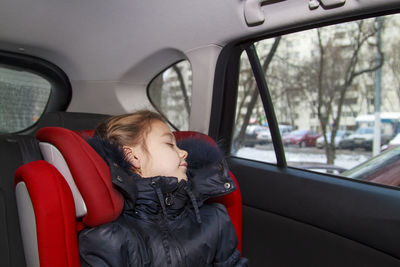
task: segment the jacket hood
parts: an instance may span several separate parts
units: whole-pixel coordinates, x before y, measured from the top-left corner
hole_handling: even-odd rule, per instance
[[[234,191],[237,188],[229,173],[229,170],[222,152],[216,144],[212,144],[208,141],[203,139],[194,137],[180,140],[177,144],[179,148],[188,151],[188,156],[186,160],[188,164],[188,169],[187,173],[189,181],[192,183],[192,189],[199,204],[202,205],[204,201],[211,197],[215,197],[224,195]]]
[[[133,173],[132,172],[132,168],[131,164],[127,161],[123,152],[117,145],[112,144],[108,141],[104,139],[103,139],[97,135],[94,135],[93,137],[87,140],[87,141],[106,162],[111,161],[121,167],[126,172],[129,174]]]
[[[199,169],[203,167],[207,166],[213,163],[221,161],[223,158],[223,152],[219,149],[217,145],[212,144],[208,141],[200,138],[192,137],[194,138],[188,138],[177,141],[177,146],[181,149],[185,150],[189,153],[186,160],[188,165],[191,169]]]

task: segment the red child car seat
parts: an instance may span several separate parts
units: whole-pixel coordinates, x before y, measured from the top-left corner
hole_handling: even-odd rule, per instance
[[[30,266],[79,266],[79,254],[77,238],[77,232],[84,227],[94,227],[115,220],[121,213],[123,206],[123,197],[112,185],[108,165],[81,136],[86,135],[90,136],[93,131],[74,132],[63,128],[55,127],[47,127],[39,130],[36,135],[37,139],[41,141],[40,145],[43,156],[46,161],[37,161],[21,166],[15,174],[15,186],[26,260]],[[236,191],[232,193],[214,200],[222,203],[226,206],[237,233],[239,241],[239,250],[241,250],[242,217],[242,207],[240,191]],[[177,139],[190,137],[205,138],[211,142],[215,143],[210,137],[194,132],[176,132]]]
[[[73,197],[70,189],[66,181],[55,167],[45,161],[41,160],[28,163],[18,168],[15,174],[15,189],[21,233],[24,248],[25,260],[27,266],[46,266],[79,267],[80,263],[77,238],[75,208]]]

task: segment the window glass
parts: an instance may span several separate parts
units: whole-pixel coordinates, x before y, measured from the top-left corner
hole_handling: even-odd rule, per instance
[[[189,130],[189,119],[191,106],[192,86],[192,73],[190,63],[187,61],[181,61],[159,74],[150,84],[148,88],[148,95],[152,104],[172,125],[177,130]]]
[[[361,174],[364,165],[386,166],[383,161],[393,162],[387,159],[397,151],[388,154],[384,157],[375,159],[383,151],[400,144],[398,133],[400,132],[400,15],[392,15],[383,17],[360,20],[299,32],[261,41],[254,44],[261,64],[264,69],[265,77],[274,106],[284,147],[286,160],[289,166],[315,171],[331,173],[348,177],[399,186],[400,178],[390,177],[391,173],[379,168],[383,173],[372,175],[371,170],[379,171],[378,168],[364,168],[368,174]],[[236,128],[234,132],[233,151],[236,156],[272,163],[276,162],[275,152],[272,145],[268,126],[246,53],[244,52],[241,59],[241,63],[236,114]],[[357,172],[350,171],[358,165]]]
[[[276,163],[276,158],[274,152],[270,153],[263,153],[263,148],[269,147],[270,150],[272,146],[271,144],[272,140],[269,131],[264,109],[258,92],[258,88],[252,72],[250,64],[245,52],[241,55],[238,94],[237,103],[235,125],[232,148],[233,154],[242,157]]]
[[[9,133],[21,131],[33,125],[40,117],[44,111],[49,100],[51,90],[52,86],[47,80],[35,74],[25,70],[19,69],[18,70],[6,65],[0,65],[0,133]]]

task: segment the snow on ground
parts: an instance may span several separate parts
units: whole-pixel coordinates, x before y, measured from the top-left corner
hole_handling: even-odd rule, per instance
[[[313,162],[326,163],[326,157],[323,150],[311,149],[299,149],[296,151],[286,151],[286,162]],[[355,166],[369,159],[371,157],[364,153],[358,151],[342,153],[338,150],[336,157],[334,165],[347,169],[353,168]],[[244,147],[237,151],[236,156],[260,161],[272,163],[276,163],[276,158],[274,150],[265,150],[256,148]]]

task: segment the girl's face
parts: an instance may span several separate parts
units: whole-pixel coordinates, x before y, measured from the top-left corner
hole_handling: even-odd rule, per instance
[[[186,158],[188,154],[186,151],[179,149],[176,145],[175,137],[166,124],[157,120],[151,124],[151,129],[145,139],[146,146],[148,147],[146,152],[141,146],[130,147],[128,146],[124,148],[127,158],[134,167],[139,170],[142,177],[169,176],[177,177],[179,182],[182,179],[188,180],[186,175],[187,167]]]

